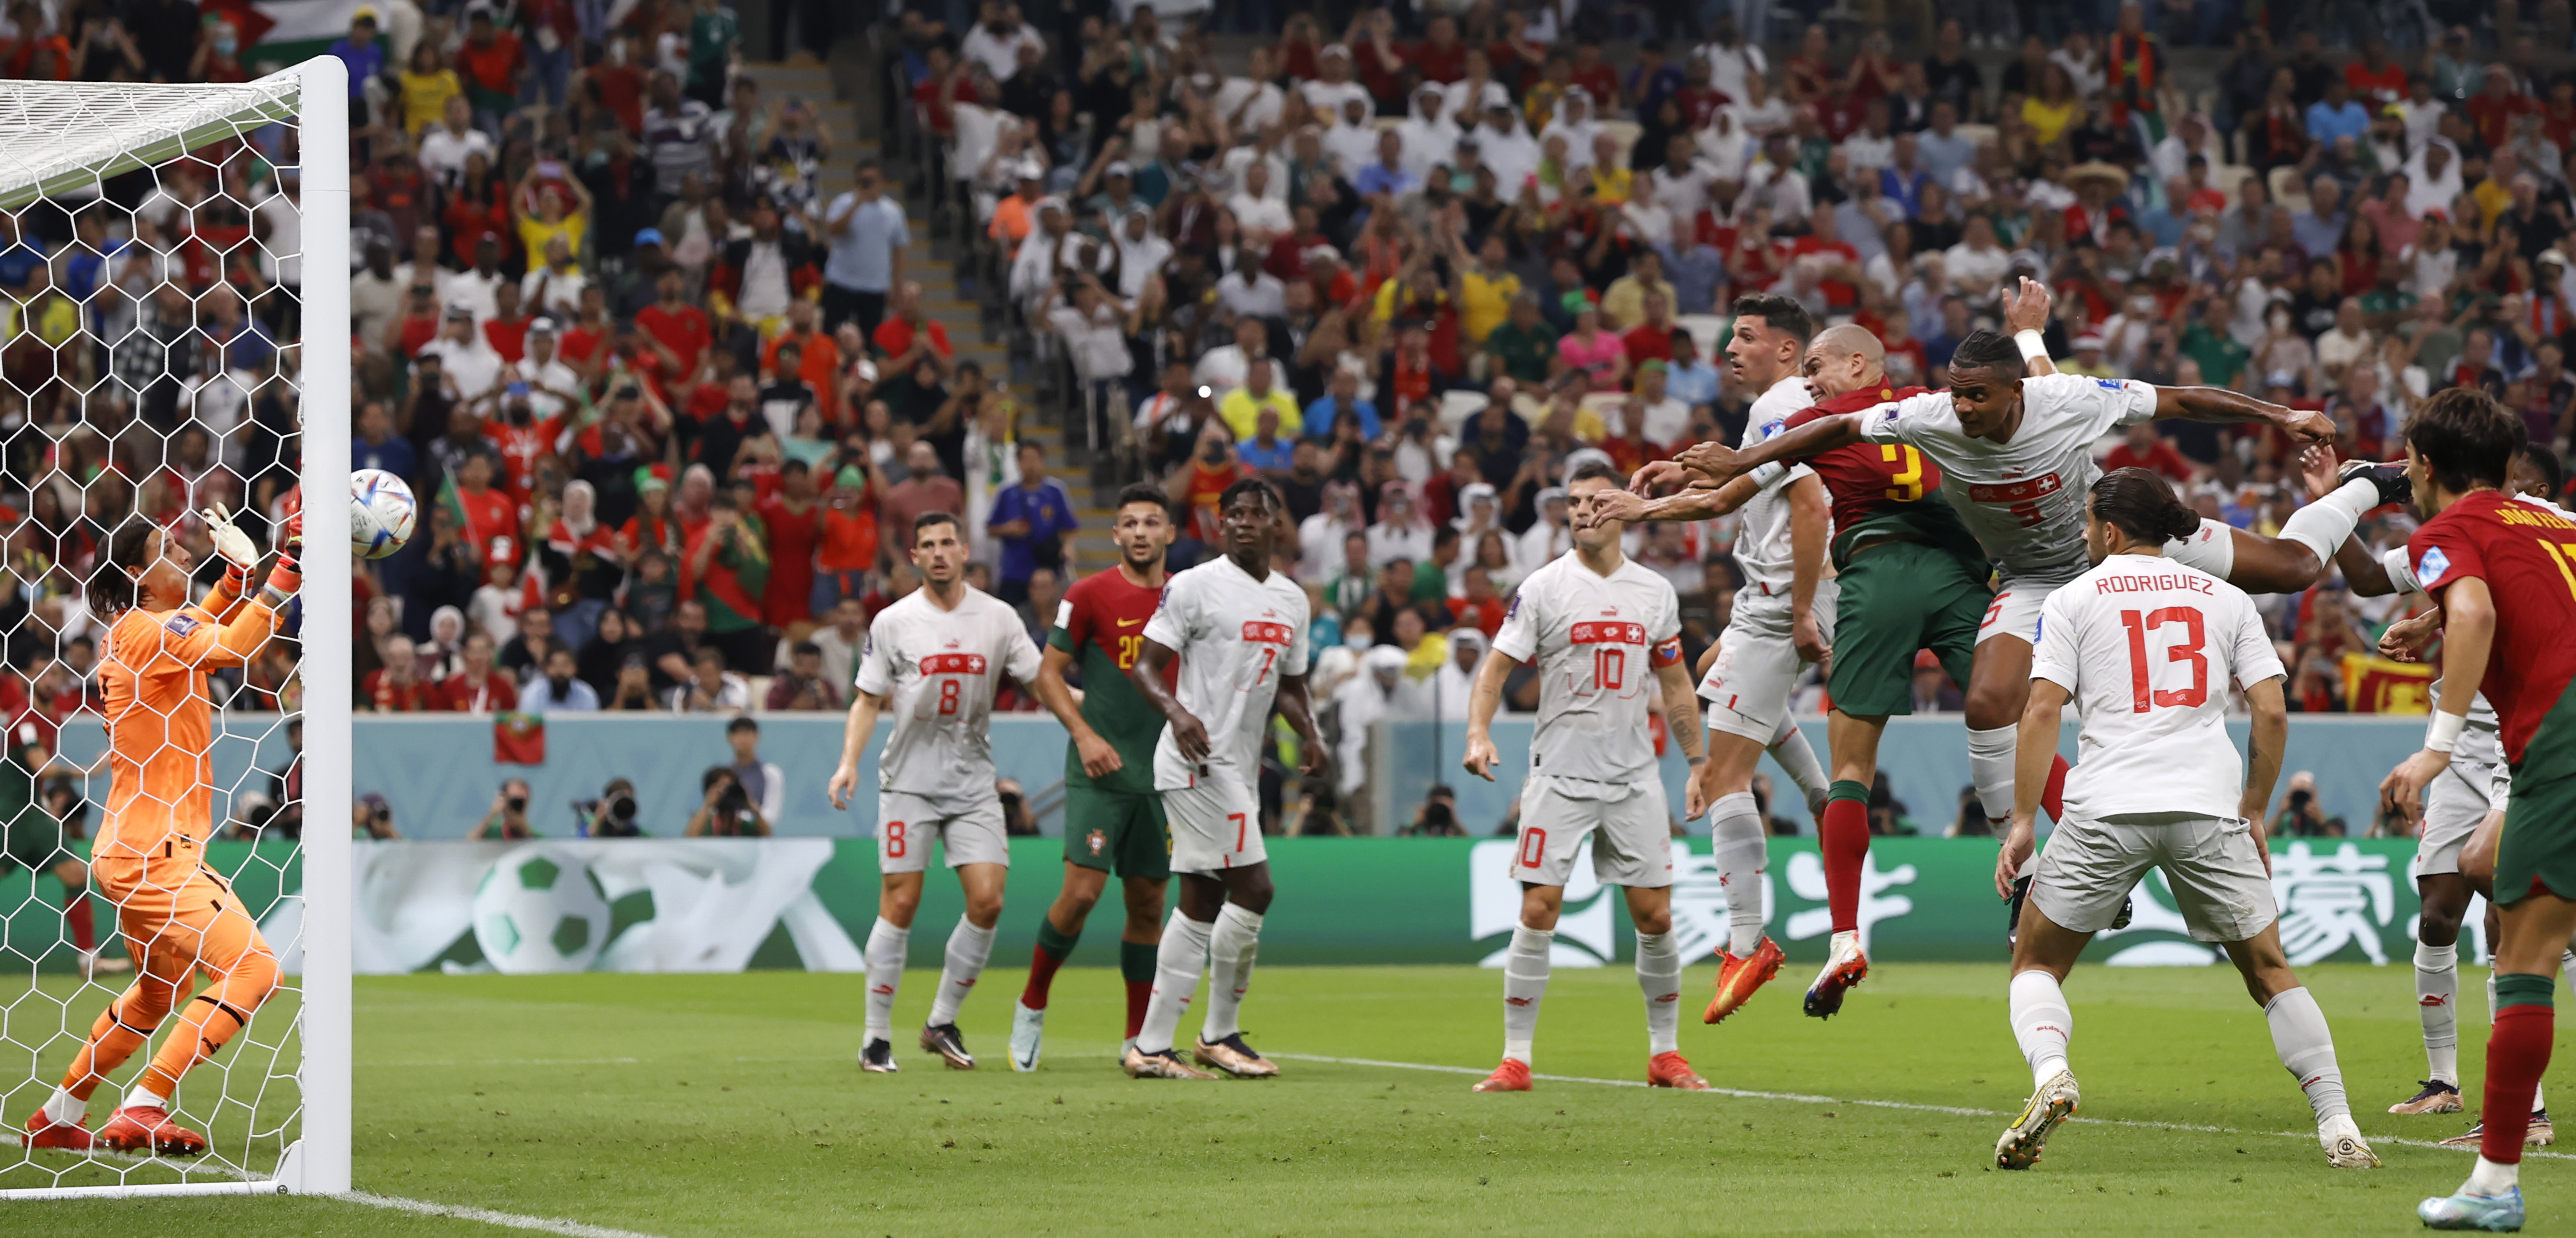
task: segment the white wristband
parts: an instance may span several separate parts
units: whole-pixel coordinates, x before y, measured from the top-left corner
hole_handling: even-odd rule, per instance
[[[2464,728],[2465,716],[2444,712],[2436,712],[2431,721],[2425,743],[2426,749],[2447,754],[2452,752]]]
[[[2025,361],[2041,360],[2048,357],[2043,335],[2037,330],[2023,330],[2015,333],[2014,340]]]

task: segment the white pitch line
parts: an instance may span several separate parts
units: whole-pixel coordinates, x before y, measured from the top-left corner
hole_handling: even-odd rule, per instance
[[[655,1238],[638,1232],[563,1219],[546,1218],[463,1205],[454,1205],[358,1192],[326,1197],[371,1207],[425,1216],[447,1217],[473,1221],[501,1227],[563,1235],[567,1238]]]
[[[1707,1092],[1736,1098],[1808,1104],[1834,1104],[1969,1117],[2008,1118],[2014,1115],[2004,1111],[1876,1099],[1856,1099],[1807,1094],[1733,1089],[1711,1086]],[[2268,1132],[2206,1125],[2140,1120],[2074,1117],[2068,1123],[2167,1131],[2315,1140],[2314,1131]],[[1312,1062],[1480,1076],[1490,1072],[1480,1068],[1347,1057],[1271,1052],[1269,1057]],[[1641,1088],[1649,1086],[1643,1081],[1532,1073],[1534,1080],[1603,1086]],[[2370,1136],[2373,1143],[2472,1152],[2475,1148],[2454,1148],[2435,1141]],[[2576,1160],[2576,1154],[2525,1150],[2525,1158]]]

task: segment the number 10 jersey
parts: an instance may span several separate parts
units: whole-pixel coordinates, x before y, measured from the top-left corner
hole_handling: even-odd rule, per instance
[[[1668,580],[1628,559],[1605,578],[1587,566],[1571,550],[1538,569],[1522,582],[1494,642],[1494,651],[1526,663],[1536,661],[1541,683],[1537,725],[1532,741],[1531,770],[1536,774],[1604,782],[1631,782],[1656,776],[1656,759],[1649,719],[1656,696],[1648,682],[1656,669],[1680,661],[1678,599]]]

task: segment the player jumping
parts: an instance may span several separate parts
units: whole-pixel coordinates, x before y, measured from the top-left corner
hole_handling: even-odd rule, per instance
[[[2072,699],[2080,717],[2079,756],[2066,785],[2067,814],[2039,855],[2022,904],[2009,987],[2011,1026],[2033,1075],[2035,1093],[1995,1146],[1998,1168],[2026,1169],[2039,1159],[2046,1136],[2081,1103],[2067,1055],[2073,1019],[2060,985],[2093,935],[2111,928],[2119,908],[2150,867],[2161,868],[2192,937],[2221,944],[2265,1014],[2279,1059],[2307,1095],[2330,1166],[2363,1167],[2379,1163],[2350,1116],[2329,1030],[2319,1005],[2292,973],[2281,946],[2262,817],[2279,771],[2287,725],[2282,666],[2260,616],[2244,591],[2165,556],[2164,546],[2198,529],[2198,518],[2149,470],[2124,467],[2091,486],[2084,537],[2091,568],[2054,589],[2042,610],[2026,712],[2019,727],[2013,816],[1996,868],[1996,892],[2007,899],[2035,845],[2040,786],[2058,750],[2062,710]],[[2242,691],[2252,712],[2250,777],[2224,727],[2231,682]]]
[[[1198,1062],[1237,1077],[1265,1077],[1278,1071],[1242,1038],[1237,1018],[1255,958],[1261,921],[1274,895],[1261,829],[1258,782],[1262,746],[1274,703],[1298,736],[1304,775],[1319,778],[1329,763],[1307,701],[1308,605],[1303,591],[1270,564],[1286,506],[1266,482],[1244,478],[1225,488],[1219,503],[1224,555],[1170,577],[1128,679],[1166,721],[1153,753],[1154,786],[1161,792],[1172,837],[1170,868],[1182,878],[1178,905],[1164,927],[1157,953],[1157,975],[1141,1030],[1121,1063],[1131,1077],[1210,1078],[1175,1054],[1172,1040],[1205,966],[1210,975],[1209,1004],[1194,1055]],[[1178,660],[1178,691],[1169,685]]]
[[[880,910],[865,947],[868,986],[862,1068],[867,1072],[892,1073],[891,1020],[933,840],[959,878],[966,906],[946,945],[944,972],[919,1044],[955,1069],[975,1068],[954,1019],[990,956],[1010,859],[989,739],[989,720],[999,672],[1027,685],[1037,678],[1042,659],[1014,610],[963,581],[968,552],[954,517],[933,511],[914,520],[911,557],[923,584],[874,616],[864,645],[840,761],[826,788],[834,808],[845,808],[857,785],[859,764],[883,710],[893,713],[893,726],[879,760],[878,862],[881,874]]]
[[[2576,643],[2566,635],[2576,628],[2576,521],[2559,512],[2515,502],[2501,492],[2512,455],[2524,434],[2518,418],[2472,387],[2438,393],[2406,424],[2407,474],[2417,507],[2428,516],[2408,542],[2414,577],[2441,609],[2445,676],[2476,685],[2498,714],[2503,753],[2512,770],[2510,797],[2494,849],[2492,887],[2501,925],[2494,961],[2497,1006],[2488,1045],[2481,1152],[2476,1166],[2456,1194],[2421,1202],[2418,1217],[2430,1228],[2517,1231],[2525,1219],[2517,1175],[2535,1089],[2551,1057],[2556,970],[2576,925],[2576,690]],[[2467,723],[2472,693],[2445,693],[2423,748],[2391,773],[2382,794],[2412,817],[2426,788],[2448,768]]]
[[[90,868],[101,892],[117,906],[120,928],[140,975],[99,1018],[50,1100],[26,1121],[29,1148],[81,1150],[95,1146],[168,1155],[202,1154],[207,1139],[171,1120],[169,1104],[183,1075],[237,1035],[278,985],[279,962],[227,881],[202,863],[211,819],[209,671],[246,665],[277,628],[280,613],[299,587],[300,516],[287,522],[285,547],[255,595],[249,583],[258,550],[218,506],[203,517],[227,573],[199,605],[188,603],[193,557],[174,533],[140,516],[129,517],[111,536],[87,588],[88,605],[111,624],[98,669],[109,741],[110,791]],[[143,1045],[186,996],[198,972],[213,981],[180,1011],[179,1025],[137,1078],[110,1121],[93,1136],[86,1128],[86,1101],[111,1072]]]
[[[1139,1032],[1151,991],[1172,855],[1162,800],[1152,786],[1152,754],[1163,720],[1126,680],[1142,647],[1144,629],[1166,580],[1165,556],[1174,531],[1164,493],[1142,482],[1121,491],[1112,534],[1121,555],[1116,570],[1089,575],[1066,590],[1051,632],[1035,691],[1070,732],[1065,767],[1065,884],[1039,926],[1027,985],[1015,1006],[1010,1048],[1014,1070],[1033,1070],[1038,1063],[1052,979],[1071,953],[1114,865],[1119,872],[1126,911],[1119,956],[1126,989],[1127,1017],[1121,1060]],[[1079,696],[1065,683],[1065,670],[1078,662],[1083,689]]]
[[[1490,781],[1499,759],[1488,730],[1508,674],[1536,660],[1542,688],[1512,872],[1525,894],[1505,964],[1505,1043],[1501,1065],[1473,1091],[1528,1091],[1534,1036],[1565,886],[1582,844],[1593,840],[1593,865],[1601,884],[1622,886],[1636,933],[1635,965],[1648,1019],[1650,1086],[1704,1091],[1708,1086],[1678,1051],[1679,982],[1683,961],[1671,936],[1670,886],[1673,880],[1670,819],[1655,756],[1650,717],[1658,683],[1668,727],[1696,773],[1709,760],[1699,751],[1700,713],[1679,643],[1679,602],[1671,583],[1621,554],[1622,523],[1586,519],[1598,497],[1620,493],[1622,478],[1605,463],[1579,466],[1566,483],[1575,547],[1525,578],[1476,677],[1470,697],[1465,769]],[[1746,769],[1761,751],[1759,737],[1729,732],[1743,743]],[[1694,776],[1686,807],[1691,818],[1702,810],[1702,782]],[[1759,904],[1759,880],[1729,888],[1729,903],[1748,893]]]

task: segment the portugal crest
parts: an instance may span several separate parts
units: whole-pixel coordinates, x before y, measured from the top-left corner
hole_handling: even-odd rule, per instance
[[[1090,853],[1096,857],[1102,854],[1106,843],[1105,833],[1095,828],[1086,835],[1086,844]]]

